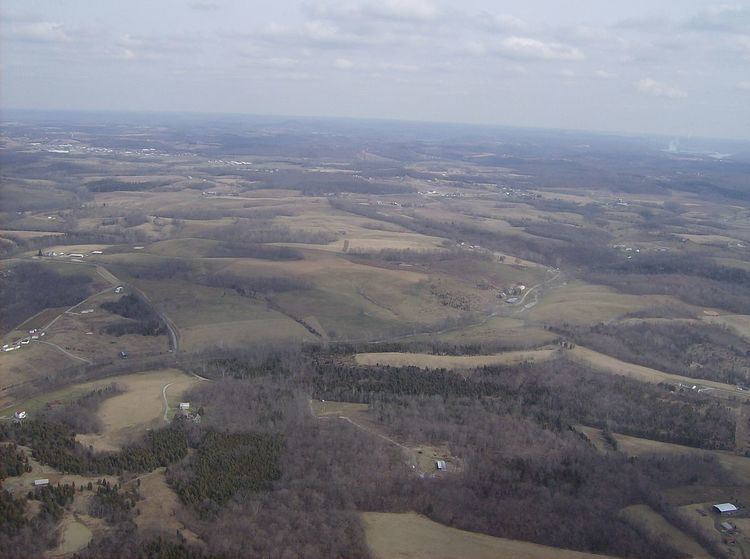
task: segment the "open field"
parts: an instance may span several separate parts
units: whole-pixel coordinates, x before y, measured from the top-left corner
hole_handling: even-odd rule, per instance
[[[619,293],[607,287],[576,281],[550,290],[535,307],[527,311],[528,319],[535,321],[554,324],[566,322],[572,324],[585,324],[616,319],[632,312],[645,309],[650,306],[666,302],[670,298],[659,296],[639,296]]]
[[[715,394],[720,397],[736,397],[746,401],[749,397],[746,391],[738,391],[736,386],[709,380],[687,377],[664,372],[651,368],[623,361],[589,349],[581,346],[577,346],[571,350],[567,351],[566,355],[572,359],[602,371],[627,376],[645,382],[657,383],[664,382],[675,384],[681,383],[692,386],[694,385],[708,389],[710,394]]]
[[[188,528],[177,518],[176,513],[183,506],[174,491],[167,484],[165,476],[165,468],[160,468],[136,478],[138,490],[143,498],[136,504],[137,514],[134,519],[139,529],[145,533],[157,533],[170,537],[178,533],[192,544],[198,543],[198,539],[194,532]]]
[[[456,529],[439,524],[415,513],[387,513],[365,512],[361,513],[365,526],[367,541],[373,552],[376,559],[463,559],[469,557],[476,559],[600,559],[606,556],[559,549],[526,542],[505,539]]]
[[[539,362],[553,359],[557,353],[557,349],[539,349],[526,351],[512,351],[488,355],[473,355],[458,356],[392,352],[380,353],[360,353],[355,355],[355,361],[362,365],[383,365],[399,367],[412,366],[434,369],[469,369],[491,365],[508,365],[526,362]]]
[[[97,413],[102,422],[102,432],[97,434],[79,434],[77,438],[81,443],[92,446],[98,450],[117,450],[130,441],[141,436],[148,429],[164,425],[165,407],[164,394],[167,395],[170,411],[174,411],[182,393],[200,380],[175,369],[166,369],[116,377],[106,379],[108,383],[115,383],[125,392],[105,400],[101,405]]]

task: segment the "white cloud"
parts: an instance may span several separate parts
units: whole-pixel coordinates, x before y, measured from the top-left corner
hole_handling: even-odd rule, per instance
[[[510,14],[503,14],[497,15],[486,12],[481,12],[475,19],[477,26],[482,29],[489,31],[509,32],[514,31],[523,31],[528,28],[528,24],[523,20]]]
[[[637,90],[641,93],[657,97],[663,97],[673,99],[685,98],[688,96],[687,92],[676,87],[656,81],[652,78],[643,78],[635,84]]]
[[[351,60],[344,58],[338,58],[333,62],[333,66],[337,69],[344,70],[350,70],[354,68],[355,64]]]
[[[221,8],[221,6],[215,2],[201,1],[190,2],[189,6],[191,9],[199,11],[219,11]]]
[[[8,31],[8,35],[16,40],[47,43],[67,43],[73,40],[66,31],[63,25],[59,23],[47,21],[34,21],[32,22],[20,22],[11,24]]]
[[[499,53],[510,57],[528,59],[555,60],[580,60],[584,58],[583,53],[577,48],[553,42],[547,42],[527,37],[513,36],[502,40],[498,49]]]
[[[441,16],[442,12],[436,4],[429,0],[368,0],[363,2],[345,1],[338,1],[322,3],[308,3],[303,5],[304,11],[315,18],[334,20],[381,20],[401,22],[426,22],[434,20]]]
[[[745,80],[747,81],[741,81],[736,84],[736,87],[741,90],[748,91],[750,91],[750,80]]]
[[[617,74],[609,71],[600,69],[595,72],[596,76],[601,78],[604,79],[614,79],[619,78]]]

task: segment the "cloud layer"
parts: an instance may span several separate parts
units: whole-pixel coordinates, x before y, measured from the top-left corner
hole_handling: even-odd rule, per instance
[[[168,109],[313,114],[505,123],[524,125],[750,137],[747,95],[750,57],[750,8],[741,4],[715,4],[698,0],[663,0],[657,14],[640,1],[630,4],[590,3],[587,10],[576,10],[551,0],[505,2],[501,10],[490,0],[468,0],[463,4],[434,0],[315,0],[248,3],[237,0],[165,0],[164,4],[135,0],[124,5],[73,0],[63,6],[52,0],[41,0],[31,5],[21,0],[6,0],[2,9],[2,101],[5,106],[134,109]]]

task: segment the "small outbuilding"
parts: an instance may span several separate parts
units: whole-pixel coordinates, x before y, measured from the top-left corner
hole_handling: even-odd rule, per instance
[[[437,470],[444,471],[447,469],[446,462],[443,460],[437,460],[436,462],[436,466]]]
[[[49,479],[43,478],[45,479],[38,479],[34,480],[34,486],[38,487],[39,486],[48,486],[49,484]]]
[[[719,525],[723,532],[729,533],[733,533],[735,530],[735,526],[728,522],[723,522]]]
[[[732,514],[738,511],[739,509],[737,506],[731,503],[722,503],[713,505],[712,510],[717,513],[721,515],[727,515]]]
[[[180,403],[179,404],[179,409],[182,410],[189,410],[190,406],[189,402],[182,402]]]
[[[14,414],[14,418],[17,420],[21,420],[26,418],[28,413],[24,410],[17,410]]]

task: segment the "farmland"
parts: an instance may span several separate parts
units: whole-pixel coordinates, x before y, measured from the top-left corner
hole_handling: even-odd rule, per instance
[[[0,294],[3,298],[0,404],[5,499],[17,499],[23,529],[9,537],[30,555],[99,557],[115,546],[126,556],[282,556],[411,557],[636,557],[643,559],[742,556],[750,495],[750,303],[750,215],[740,182],[747,177],[744,147],[720,165],[709,156],[684,159],[642,140],[526,131],[396,124],[386,134],[355,123],[196,120],[187,130],[178,123],[87,126],[70,116],[54,126],[40,117],[17,120],[2,133],[3,179],[0,185]],[[711,511],[712,501],[739,501],[735,545]],[[22,535],[43,518],[50,537],[42,542]],[[40,477],[54,488],[33,489]],[[690,188],[696,175],[709,186]]]

